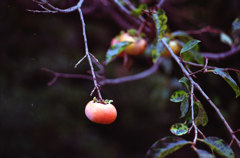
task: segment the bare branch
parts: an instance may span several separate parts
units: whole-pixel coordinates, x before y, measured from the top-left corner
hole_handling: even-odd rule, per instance
[[[191,115],[192,125],[194,129],[194,134],[193,145],[195,145],[198,137],[198,129],[195,123],[194,116],[194,102],[193,98],[194,94],[194,83],[191,82],[191,90],[190,94],[191,92],[190,97],[190,101]]]
[[[100,81],[100,85],[113,84],[118,84],[126,82],[128,82],[141,79],[147,77],[151,75],[157,71],[160,64],[163,59],[161,58],[159,58],[154,65],[150,68],[138,74],[133,75],[119,78],[113,79],[107,79]]]
[[[99,99],[102,100],[102,98],[99,86],[97,82],[97,80],[94,69],[90,53],[89,54],[87,39],[85,27],[84,17],[83,16],[81,8],[78,8],[78,13],[79,11],[81,21],[82,23],[82,27],[84,40],[85,48],[85,52],[87,56],[87,60],[88,59],[91,70],[91,72],[93,79],[94,85],[97,91]]]
[[[146,23],[146,20],[144,18],[140,18],[140,20],[139,20],[131,15],[131,12],[121,4],[120,4],[118,0],[111,0],[114,5],[115,3],[115,7],[116,5],[119,9],[125,16],[127,18],[134,24],[138,26],[142,25],[140,24],[142,23]],[[146,26],[145,25],[144,30],[145,32],[149,33],[152,31]]]
[[[82,4],[84,1],[85,0],[80,0],[76,5],[66,9],[62,9],[55,7],[47,1],[45,0],[38,1],[34,0],[32,1],[36,2],[39,6],[40,5],[41,8],[45,10],[42,11],[38,10],[27,10],[34,13],[69,13],[75,11],[79,8],[81,8]]]
[[[86,55],[78,61],[75,65],[74,68],[78,68],[76,67],[88,56]]]
[[[231,68],[223,68],[212,66],[207,66],[206,64],[204,65],[191,62],[185,61],[181,61],[185,64],[187,64],[197,67],[201,67],[205,68],[200,70],[212,69],[216,69],[219,68],[225,71],[232,71],[240,73],[240,70]]]
[[[57,80],[59,77],[64,78],[78,78],[83,79],[92,80],[92,77],[88,75],[78,74],[71,74],[63,73],[55,72],[46,68],[42,68],[40,69],[46,72],[50,73],[55,76],[53,78],[52,80],[48,82],[48,86],[50,86],[54,84]]]
[[[237,54],[240,53],[240,44],[239,46],[231,48],[229,51],[221,52],[217,53],[207,52],[202,52],[201,54],[205,57],[211,60],[220,60],[225,59],[232,56]]]
[[[159,9],[162,8],[163,3],[164,5],[165,0],[160,0],[157,5],[158,10]]]
[[[209,26],[207,26],[199,30],[192,30],[184,31],[188,34],[197,34],[208,33],[212,33],[221,34],[219,33],[224,32],[218,29],[213,28]]]

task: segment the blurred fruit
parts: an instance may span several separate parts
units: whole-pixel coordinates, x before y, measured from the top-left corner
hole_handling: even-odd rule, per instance
[[[180,52],[182,47],[181,46],[178,42],[177,40],[170,40],[169,45],[169,46],[176,55],[179,55]],[[171,57],[171,56],[170,52],[166,49],[165,48],[162,54],[162,57]]]

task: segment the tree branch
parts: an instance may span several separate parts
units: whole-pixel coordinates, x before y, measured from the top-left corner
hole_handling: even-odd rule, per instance
[[[191,84],[195,86],[194,87],[198,89],[199,91],[203,96],[209,103],[214,109],[217,113],[221,120],[224,124],[230,134],[232,138],[233,139],[235,140],[239,148],[240,148],[240,142],[236,136],[228,123],[223,116],[218,108],[211,100],[207,95],[201,88],[192,78],[188,71],[186,70],[184,66],[181,62],[179,58],[176,56],[172,50],[167,44],[164,40],[161,40],[161,41],[166,49],[169,51],[174,59],[180,67],[185,76],[189,79]]]
[[[154,65],[150,68],[138,74],[133,75],[119,78],[113,79],[105,79],[99,82],[101,84],[99,85],[114,84],[118,84],[126,82],[128,82],[141,79],[147,77],[151,75],[157,71],[160,64],[163,59],[161,58],[159,58]]]
[[[192,125],[194,129],[194,134],[193,145],[195,145],[198,137],[198,128],[195,123],[194,114],[194,102],[193,98],[194,94],[194,85],[191,81],[191,90],[190,94],[191,92],[190,97],[190,102],[191,100],[190,104],[191,110],[191,115]]]
[[[139,18],[141,19],[139,20],[131,15],[131,12],[120,3],[119,2],[118,0],[111,0],[114,5],[117,6],[117,7],[126,17],[127,18],[131,21],[134,25],[141,26],[141,24],[146,22],[146,21],[143,17]],[[146,26],[145,25],[144,30],[146,33],[150,33],[152,31]]]
[[[205,57],[211,60],[220,60],[230,57],[239,53],[240,53],[240,45],[236,47],[234,47],[228,51],[216,53],[208,52],[202,52],[201,54]]]
[[[82,13],[81,8],[78,8],[78,13],[79,11],[81,21],[82,23],[82,27],[84,40],[85,48],[85,52],[87,56],[88,61],[91,69],[91,73],[93,78],[94,85],[94,89],[96,89],[98,94],[99,99],[102,100],[102,98],[99,86],[97,80],[94,69],[92,62],[91,56],[88,49],[87,37],[86,34],[85,25],[84,18]]]
[[[157,5],[158,10],[159,9],[162,8],[163,3],[164,5],[165,0],[160,0]]]
[[[80,0],[76,5],[66,9],[62,9],[55,7],[46,0],[39,0],[41,1],[32,0],[35,2],[43,9],[44,9],[43,11],[39,10],[26,10],[34,13],[69,13],[75,11],[79,8],[81,8],[82,4],[84,1],[85,0]]]
[[[42,68],[40,69],[46,72],[50,73],[55,76],[53,78],[52,80],[48,82],[48,86],[50,86],[54,84],[57,80],[59,77],[66,78],[79,78],[83,79],[92,80],[92,77],[88,75],[78,74],[71,74],[63,73],[55,72],[46,68]]]

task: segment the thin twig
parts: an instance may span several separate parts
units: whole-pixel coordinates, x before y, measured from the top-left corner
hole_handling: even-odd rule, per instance
[[[82,4],[84,1],[85,0],[80,0],[76,5],[66,9],[62,9],[55,7],[51,4],[48,2],[43,0],[39,1],[32,0],[37,3],[42,7],[40,8],[44,9],[43,11],[37,10],[26,10],[34,13],[68,13],[76,11],[79,8],[81,8]]]
[[[74,68],[78,68],[77,67],[87,56],[85,53],[84,57],[83,57],[75,64]]]
[[[170,52],[173,58],[177,63],[180,67],[185,76],[189,79],[191,84],[196,88],[199,90],[199,91],[203,96],[209,103],[214,109],[217,113],[221,120],[224,124],[230,134],[232,138],[233,139],[235,140],[239,148],[240,148],[240,142],[236,136],[233,132],[233,131],[228,123],[223,116],[218,108],[207,95],[201,88],[192,78],[188,71],[186,70],[184,66],[181,62],[179,58],[176,56],[172,50],[167,44],[164,40],[161,40],[161,41],[166,49]]]
[[[92,62],[91,56],[88,49],[87,36],[86,37],[85,23],[81,8],[78,8],[78,13],[79,11],[81,21],[82,23],[82,27],[84,40],[85,48],[85,52],[87,56],[87,60],[88,59],[91,70],[92,78],[93,76],[94,87],[96,88],[98,95],[99,99],[102,100],[102,98],[98,83],[96,77],[94,69]]]
[[[128,18],[131,22],[132,23],[135,25],[140,26],[142,22],[143,23],[146,23],[146,20],[143,18],[142,17],[139,21],[137,18],[133,17],[130,11],[119,2],[119,0],[111,0],[113,4],[117,6],[120,11],[124,14],[126,18]],[[151,33],[151,31],[145,24],[144,31],[147,33]]]
[[[158,9],[162,8],[163,3],[164,5],[165,0],[160,0],[158,4],[157,5],[157,6]]]
[[[198,129],[195,123],[194,114],[194,102],[193,98],[194,94],[194,85],[195,84],[191,83],[191,90],[190,99],[191,103],[190,101],[191,115],[192,125],[194,129],[194,134],[193,145],[196,145],[196,143],[198,136]]]
[[[64,78],[79,78],[83,79],[92,80],[92,77],[88,75],[78,74],[73,74],[63,73],[55,72],[46,68],[42,68],[40,69],[46,72],[50,73],[55,76],[53,78],[52,80],[48,82],[48,86],[50,86],[54,84],[59,77]]]
[[[204,140],[206,137],[198,127],[198,132],[200,133]]]
[[[191,62],[185,61],[181,61],[185,64],[192,65],[192,66],[199,67],[204,67],[204,69],[221,69],[225,71],[232,71],[240,73],[240,70],[231,68],[223,68],[212,66],[208,66],[204,65]]]

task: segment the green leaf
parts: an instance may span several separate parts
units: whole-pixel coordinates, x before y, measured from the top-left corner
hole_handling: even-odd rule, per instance
[[[184,45],[181,51],[182,51],[181,54],[182,57],[185,61],[196,62],[200,64],[204,64],[204,60],[203,56],[199,53],[199,48],[198,44],[200,41],[193,39],[191,40]]]
[[[195,119],[195,122],[196,126],[203,125],[201,126],[206,126],[208,122],[208,117],[206,112],[203,106],[200,101],[198,101],[194,103],[198,106],[198,111],[197,115]]]
[[[188,78],[186,77],[181,77],[183,78],[179,79],[179,82],[184,84],[186,86],[187,90],[190,90],[190,85],[189,87],[190,83],[190,82]]]
[[[185,44],[181,50],[180,54],[181,54],[190,50],[197,45],[197,44],[201,41],[193,39],[191,40]]]
[[[200,139],[198,140],[204,143],[209,146],[212,150],[221,156],[225,158],[233,158],[235,157],[234,154],[233,150],[229,147],[229,145],[225,143],[222,139],[215,137],[208,137],[204,139]]]
[[[171,132],[175,135],[180,136],[186,134],[188,132],[188,128],[186,124],[181,123],[177,123],[173,125],[172,125],[170,129]]]
[[[221,42],[222,42],[230,46],[231,46],[233,42],[232,41],[232,40],[228,35],[223,32],[220,34],[220,38]]]
[[[240,17],[239,17],[235,19],[232,24],[232,35],[234,40],[238,38],[239,40],[240,36]]]
[[[132,43],[133,42],[121,42],[119,43],[118,43],[114,45],[109,49],[108,50],[106,54],[106,61],[105,61],[107,65],[114,57],[115,57],[123,51],[126,47]]]
[[[164,51],[164,47],[162,43],[160,42],[158,42],[154,45],[153,43],[152,56],[153,61],[155,64],[156,61],[159,57],[159,55],[160,57],[163,51]],[[168,40],[166,38],[162,38],[164,40]]]
[[[194,148],[194,150],[197,154],[199,158],[215,158],[215,156],[204,150],[200,149],[198,149]]]
[[[167,24],[166,26],[167,21],[167,17],[164,11],[160,9],[158,10],[154,13],[152,15],[153,20],[155,24],[157,36],[157,41],[161,41],[160,40],[167,29]]]
[[[175,102],[182,102],[187,95],[188,95],[185,91],[181,90],[177,91],[176,91],[171,95],[170,100],[170,101]]]
[[[178,137],[165,137],[160,140],[157,141],[151,146],[146,155],[146,158],[163,158],[176,151],[184,146],[188,144],[191,144],[191,142]]]
[[[221,76],[232,88],[235,92],[236,94],[236,98],[240,96],[240,89],[234,79],[230,76],[228,72],[225,72],[223,69],[217,68],[216,69],[209,71],[212,72],[217,75]]]
[[[232,24],[232,29],[233,31],[240,30],[240,17],[239,17],[235,19]]]
[[[146,4],[141,4],[137,7],[139,8],[135,8],[137,9],[131,11],[131,14],[135,17],[137,17],[141,15],[142,13],[143,15],[143,10],[146,10],[148,8]]]
[[[189,107],[189,98],[190,97],[186,96],[181,103],[180,108],[181,114],[180,118],[186,117],[185,116],[188,111]]]

